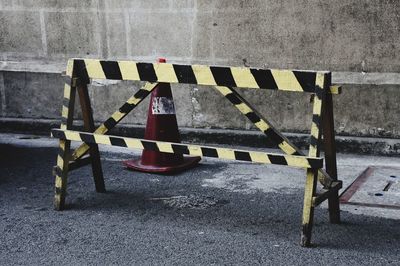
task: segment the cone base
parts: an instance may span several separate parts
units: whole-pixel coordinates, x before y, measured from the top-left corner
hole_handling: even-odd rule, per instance
[[[143,165],[140,158],[135,160],[131,160],[125,161],[123,162],[125,166],[129,169],[148,173],[161,173],[166,174],[180,172],[188,169],[193,167],[198,164],[198,163],[201,159],[202,158],[197,156],[195,157],[184,157],[182,163],[177,165],[169,166],[146,165]]]

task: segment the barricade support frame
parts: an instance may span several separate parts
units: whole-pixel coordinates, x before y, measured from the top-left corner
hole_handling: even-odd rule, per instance
[[[161,63],[146,63],[130,61],[111,61],[92,59],[69,59],[65,75],[64,96],[60,129],[52,129],[52,135],[59,139],[59,152],[57,158],[57,164],[54,168],[55,182],[55,210],[61,210],[65,208],[68,172],[90,164],[92,168],[96,192],[106,192],[105,188],[98,144],[120,146],[129,148],[144,149],[181,154],[185,154],[269,164],[276,164],[306,168],[306,181],[304,193],[301,245],[310,246],[315,207],[328,199],[330,223],[340,223],[340,213],[338,193],[343,183],[337,179],[337,171],[332,94],[341,94],[341,86],[331,85],[331,73],[324,71],[309,71],[262,69],[235,67],[223,67],[196,65],[184,65]],[[214,147],[155,141],[106,135],[115,126],[150,94],[159,82],[192,84],[212,86],[229,101],[274,143],[285,154],[277,154],[255,151],[248,151]],[[292,143],[233,88],[268,89],[313,93],[314,99],[309,152],[307,156]],[[143,81],[147,83],[131,97],[101,125],[96,130],[87,86],[91,79],[105,79]],[[75,99],[77,91],[81,107],[85,132],[73,131],[72,128]],[[71,141],[84,142],[76,149],[71,151]],[[325,169],[323,169],[323,160],[320,156],[322,145],[325,152]],[[317,193],[317,181],[323,185],[323,191]]]

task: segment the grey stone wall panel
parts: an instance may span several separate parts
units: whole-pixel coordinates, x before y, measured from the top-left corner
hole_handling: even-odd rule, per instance
[[[40,23],[39,12],[19,11],[12,12],[4,11],[0,11],[0,53],[7,53],[11,52],[14,53],[30,53],[39,56],[43,53],[42,47]]]
[[[52,56],[64,58],[73,57],[94,57],[98,56],[99,50],[98,44],[99,42],[99,37],[97,25],[96,14],[89,12],[49,12],[45,14],[45,20],[49,55]]]

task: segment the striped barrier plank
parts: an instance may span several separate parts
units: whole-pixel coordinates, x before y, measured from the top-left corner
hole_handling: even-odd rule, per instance
[[[296,167],[318,169],[323,166],[323,159],[303,156],[299,156],[278,154],[264,152],[240,150],[224,148],[204,146],[175,143],[123,137],[67,130],[53,129],[52,132],[52,136],[59,139],[64,140],[79,141],[87,143],[94,143],[106,145],[117,146],[135,149],[143,149],[162,152],[171,153],[218,158],[223,159],[245,161],[257,163],[285,165]]]
[[[235,67],[210,66],[200,65],[185,65],[165,63],[152,63],[129,61],[112,61],[93,59],[70,59],[68,63],[67,75],[72,76],[73,68],[76,75],[85,82],[89,83],[90,79],[101,79],[124,80],[175,83],[196,84],[200,85],[221,86],[261,89],[267,89],[289,91],[308,92],[313,93],[316,85],[315,81],[317,73],[324,74],[328,74],[331,72],[321,71],[287,70],[277,69],[266,69]],[[336,94],[340,93],[340,86],[332,86],[331,93]]]

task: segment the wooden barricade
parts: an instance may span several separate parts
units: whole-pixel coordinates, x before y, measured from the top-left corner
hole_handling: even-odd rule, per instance
[[[105,192],[105,188],[99,153],[98,144],[110,145],[138,149],[144,149],[156,151],[252,162],[257,163],[284,165],[306,169],[306,181],[304,195],[301,244],[309,247],[313,222],[314,208],[328,199],[330,221],[335,224],[340,222],[338,191],[342,186],[342,182],[337,179],[337,169],[334,130],[332,95],[340,93],[340,86],[331,86],[331,73],[323,71],[307,71],[264,69],[194,65],[183,65],[164,63],[148,63],[129,61],[110,61],[90,59],[72,59],[68,61],[64,91],[61,128],[52,130],[52,136],[60,139],[59,152],[55,169],[55,210],[62,210],[65,205],[68,173],[85,165],[91,164],[97,192]],[[282,150],[284,154],[255,151],[251,151],[148,140],[107,135],[106,134],[149,95],[159,82],[170,83],[182,83],[212,86],[229,101],[274,143]],[[292,143],[255,109],[236,91],[237,88],[268,89],[309,93],[314,94],[310,144],[307,156]],[[88,90],[89,79],[102,79],[144,81],[148,82],[123,104],[115,113],[96,129],[94,124]],[[73,118],[76,90],[79,96],[83,117],[85,132],[71,130]],[[75,150],[71,151],[71,141],[84,142]],[[322,145],[324,149],[325,169],[320,154]],[[317,181],[323,185],[322,191],[317,192]]]

